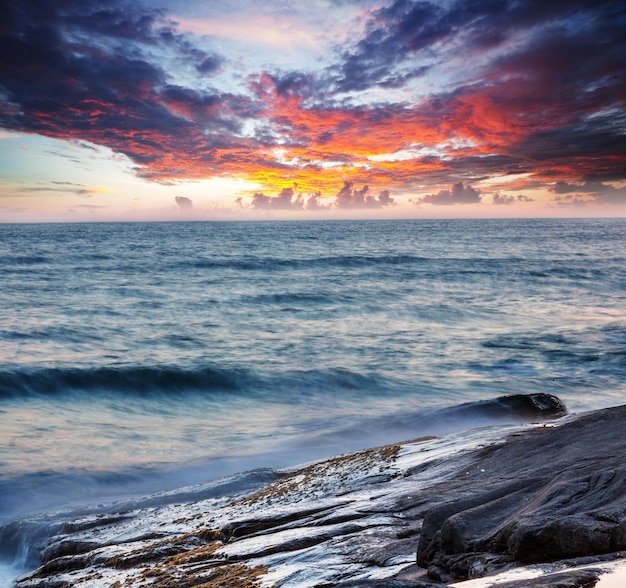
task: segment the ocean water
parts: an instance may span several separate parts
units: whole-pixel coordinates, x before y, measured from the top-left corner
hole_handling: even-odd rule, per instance
[[[510,394],[542,392],[558,395],[573,412],[621,404],[626,400],[626,219],[486,220],[141,223],[0,225],[0,523],[50,508],[177,487],[259,467],[281,467],[374,445],[489,424],[489,416],[442,409]]]

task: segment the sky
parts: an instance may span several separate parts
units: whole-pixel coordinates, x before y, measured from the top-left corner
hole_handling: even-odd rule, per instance
[[[0,5],[0,222],[273,219],[626,216],[626,2],[595,0],[227,0],[13,0]]]

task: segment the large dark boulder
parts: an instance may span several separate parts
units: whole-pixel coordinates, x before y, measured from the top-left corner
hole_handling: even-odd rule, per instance
[[[556,561],[570,558],[615,552],[626,548],[626,406],[594,413],[558,427],[541,427],[518,437],[509,438],[506,443],[484,449],[478,456],[477,461],[449,482],[446,494],[451,498],[428,509],[424,518],[417,554],[417,564],[428,568],[431,578],[446,581],[483,575],[512,564]]]

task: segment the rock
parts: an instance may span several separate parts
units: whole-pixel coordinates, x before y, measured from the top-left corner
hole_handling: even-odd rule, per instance
[[[392,580],[370,580],[352,581],[329,585],[321,585],[317,588],[344,588],[441,588],[441,584],[434,584],[430,582],[414,581]]]
[[[498,397],[495,401],[496,405],[500,405],[500,410],[509,410],[523,417],[528,420],[546,420],[559,418],[567,415],[567,409],[564,403],[556,396],[544,393],[535,393],[526,395],[515,395]]]
[[[439,416],[444,415],[467,418],[475,417],[482,418],[488,417],[492,419],[509,419],[529,422],[550,420],[560,418],[567,414],[567,409],[564,403],[556,396],[544,393],[533,393],[502,396],[492,399],[463,404],[450,408],[442,409],[435,414]]]
[[[545,575],[537,578],[506,582],[498,584],[498,588],[593,588],[602,572],[600,569],[585,569],[581,570],[562,572]]]
[[[33,536],[40,567],[15,583],[18,588],[120,586],[271,585],[302,588],[432,588],[465,579],[487,576],[534,563],[549,563],[541,577],[523,581],[501,580],[498,588],[591,588],[599,572],[596,563],[624,559],[626,547],[626,405],[553,424],[470,430],[440,439],[420,440],[337,457],[272,476],[258,488],[230,496],[216,496],[211,487],[177,494],[181,501],[156,496],[134,502],[133,509],[49,521],[42,527],[11,523],[0,534],[6,542]],[[559,403],[544,394],[527,400],[507,396],[490,403],[519,412],[533,406],[559,412]],[[518,431],[503,439],[503,431]]]
[[[446,495],[452,499],[427,509],[417,551],[417,564],[429,568],[429,575],[437,580],[465,579],[490,573],[512,564],[556,561],[586,555],[610,553],[626,549],[626,444],[623,429],[626,406],[587,415],[559,427],[538,428],[529,433],[483,450],[474,465],[449,482]]]

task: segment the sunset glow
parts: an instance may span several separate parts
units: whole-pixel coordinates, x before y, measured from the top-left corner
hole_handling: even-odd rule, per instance
[[[558,216],[625,216],[626,210],[626,8],[623,2],[511,0],[496,2],[381,0],[249,2],[87,0],[83,2],[18,0],[2,8],[0,67],[0,221],[284,218]]]

